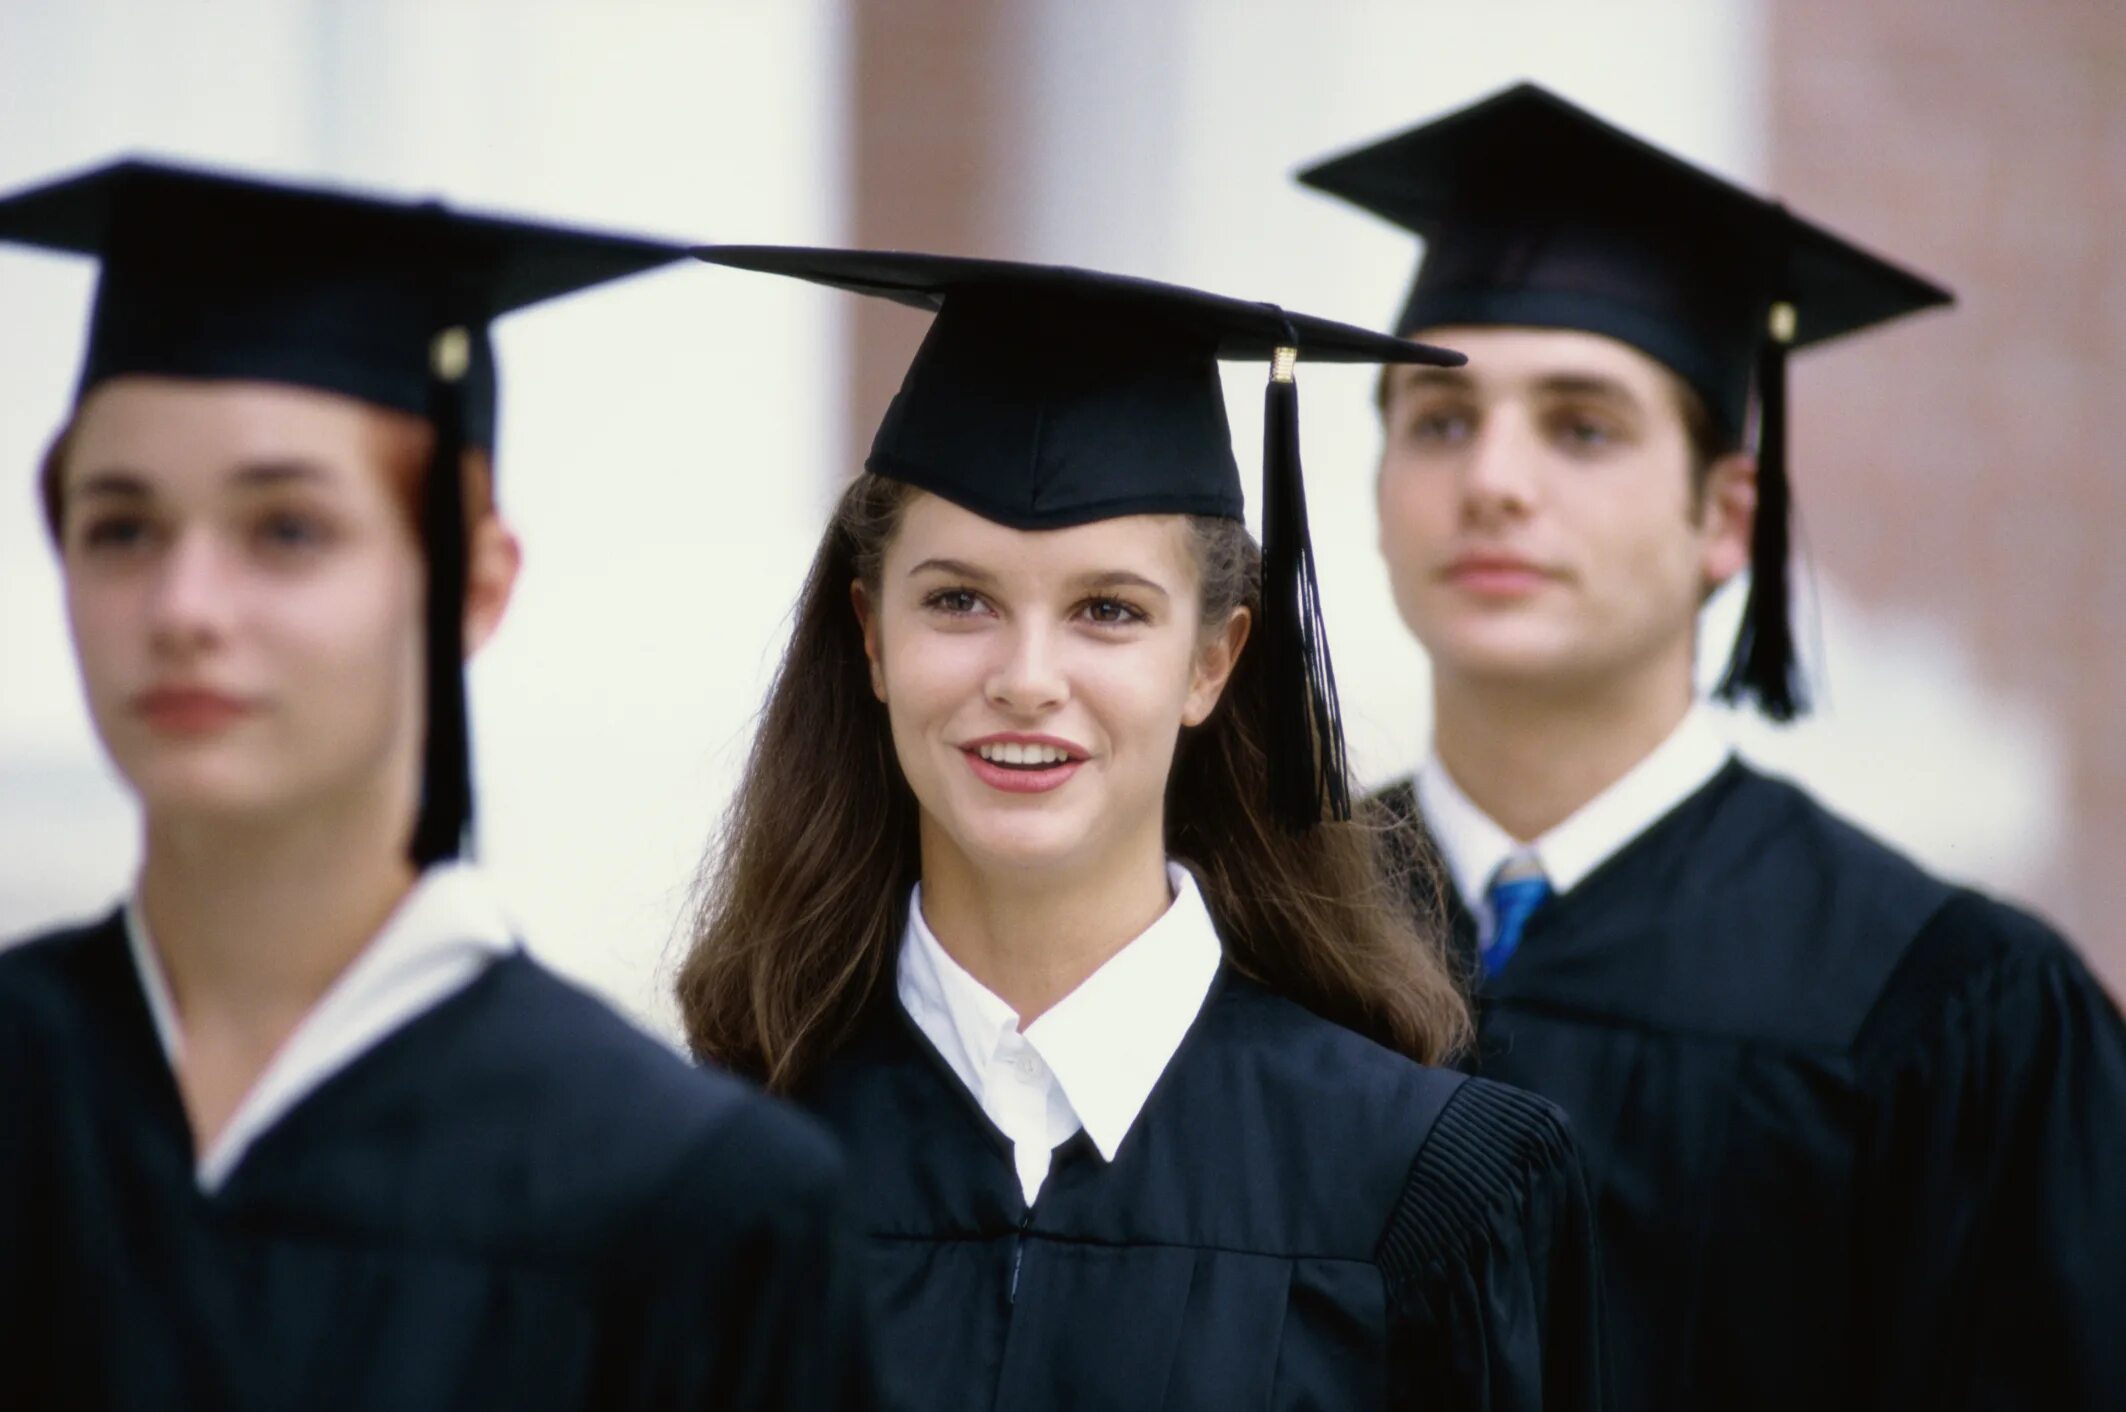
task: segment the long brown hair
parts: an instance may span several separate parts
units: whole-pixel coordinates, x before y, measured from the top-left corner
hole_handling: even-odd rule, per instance
[[[700,875],[691,943],[676,988],[691,1050],[785,1092],[799,1084],[847,1037],[866,1003],[890,975],[919,867],[916,803],[894,754],[885,707],[874,696],[849,585],[859,581],[876,593],[884,552],[914,491],[865,473],[845,490],[809,573],[742,780]],[[1442,908],[1417,915],[1377,825],[1326,822],[1298,836],[1270,817],[1266,741],[1269,699],[1258,653],[1243,651],[1216,711],[1182,738],[1165,798],[1167,850],[1195,870],[1233,967],[1272,990],[1421,1062],[1435,1062],[1467,1040],[1469,1013],[1444,959]],[[1238,521],[1189,517],[1205,624],[1222,624],[1237,607],[1260,608],[1260,549]]]

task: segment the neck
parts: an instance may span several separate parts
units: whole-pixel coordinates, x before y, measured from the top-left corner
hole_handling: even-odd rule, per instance
[[[139,902],[187,1035],[204,1028],[269,1055],[372,939],[411,889],[415,878],[394,809],[381,821],[373,809],[358,805],[338,813],[246,821],[148,818]]]
[[[1064,998],[1165,913],[1172,900],[1159,834],[1115,859],[1059,874],[981,868],[955,847],[935,838],[927,823],[923,831],[922,911],[931,931],[954,960],[1013,1009],[1023,1028]]]
[[[1516,839],[1530,842],[1556,827],[1643,761],[1673,733],[1692,707],[1693,696],[1687,663],[1684,669],[1605,684],[1596,690],[1533,688],[1526,682],[1479,682],[1437,671],[1434,678],[1435,754],[1470,800]]]

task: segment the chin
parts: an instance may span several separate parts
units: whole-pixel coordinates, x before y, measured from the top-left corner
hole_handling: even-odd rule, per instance
[[[1010,872],[1044,872],[1067,869],[1079,864],[1093,852],[1090,830],[1067,811],[1020,810],[1010,814],[987,810],[980,816],[961,819],[951,831],[965,855],[981,869]]]
[[[162,768],[127,774],[127,780],[145,813],[159,820],[195,819],[204,822],[235,823],[284,813],[292,802],[288,792],[267,782],[222,772]]]
[[[1585,666],[1583,645],[1558,641],[1554,631],[1522,631],[1535,625],[1490,623],[1481,625],[1461,624],[1455,629],[1421,637],[1434,666],[1435,672],[1489,685],[1537,684],[1555,681],[1566,675],[1579,675]]]
[[[165,819],[192,818],[229,822],[284,813],[298,806],[307,791],[272,761],[261,759],[258,751],[239,748],[232,742],[186,747],[155,742],[113,760],[147,814]]]

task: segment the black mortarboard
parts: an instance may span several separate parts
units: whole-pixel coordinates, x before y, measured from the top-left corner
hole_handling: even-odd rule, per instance
[[[1523,83],[1428,123],[1308,168],[1298,179],[1385,217],[1425,238],[1424,259],[1396,327],[1403,332],[1455,325],[1501,325],[1576,329],[1617,338],[1663,363],[1694,389],[1727,433],[1740,439],[1753,387],[1758,400],[1759,505],[1752,548],[1752,585],[1740,633],[1719,691],[1727,698],[1752,694],[1768,716],[1784,721],[1807,708],[1794,653],[1787,590],[1790,501],[1785,452],[1785,354],[1914,311],[1953,301],[1950,292],[1620,129],[1536,85]]]
[[[675,260],[681,246],[450,211],[437,204],[388,200],[127,159],[0,199],[0,240],[97,257],[103,262],[77,397],[122,374],[279,382],[332,392],[431,420],[436,442],[423,497],[423,535],[430,563],[427,609],[428,716],[421,813],[411,845],[421,866],[459,852],[473,815],[462,645],[467,533],[459,467],[464,447],[493,449],[497,390],[487,323],[512,310]]]
[[[1458,365],[1461,355],[1277,308],[1156,282],[1071,268],[911,253],[721,246],[695,252],[715,264],[792,276],[933,311],[937,314],[874,438],[866,470],[928,490],[994,521],[1021,529],[1051,529],[1140,512],[1242,517],[1243,495],[1217,370],[1219,359],[1258,359],[1272,365],[1265,422],[1263,619],[1257,637],[1278,703],[1272,761],[1273,806],[1295,828],[1349,815],[1343,744],[1309,538],[1298,448],[1294,359]]]

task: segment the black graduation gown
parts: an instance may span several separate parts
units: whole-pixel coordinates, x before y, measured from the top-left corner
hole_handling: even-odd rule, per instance
[[[198,1190],[188,1124],[127,952],[119,918],[0,951],[0,1408],[424,1409],[837,1408],[869,1404],[860,1288],[839,1160],[815,1125],[721,1076],[695,1070],[521,954],[508,956],[333,1076],[259,1139],[217,1193]]]
[[[799,1097],[840,1137],[859,1185],[888,1405],[910,1412],[1185,1409],[1586,1409],[1603,1405],[1591,1216],[1567,1128],[1550,1105],[1507,1088],[1416,1065],[1225,970],[1110,1166],[1082,1131],[1060,1147],[1034,1207],[1026,1207],[1005,1139],[890,993],[873,1003],[860,1030]]]
[[[1511,964],[1478,987],[1480,1038],[1471,1068],[1549,1097],[1566,1110],[1587,1156],[1609,1289],[1615,1393],[1632,1408],[2126,1407],[2126,1030],[2116,1009],[2062,939],[2022,912],[1941,882],[1830,814],[1799,790],[1734,763],[1530,922]],[[1393,813],[1414,817],[1407,781],[1379,797]],[[1460,944],[1472,948],[1470,919],[1457,916]]]

